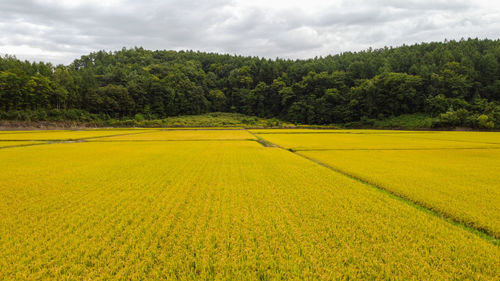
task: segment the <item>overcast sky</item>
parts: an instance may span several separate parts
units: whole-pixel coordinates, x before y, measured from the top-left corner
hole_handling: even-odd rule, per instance
[[[123,47],[141,46],[148,49],[196,50],[214,52],[268,57],[303,58],[388,46],[473,37],[496,39],[500,38],[500,1],[390,0],[353,0],[345,1],[289,0],[283,1],[261,0],[208,0],[202,1],[160,0],[0,0],[0,55],[11,54],[23,59],[69,64],[74,59],[96,50],[117,50]]]

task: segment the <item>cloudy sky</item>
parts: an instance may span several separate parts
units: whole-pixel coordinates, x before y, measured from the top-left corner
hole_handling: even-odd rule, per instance
[[[98,50],[116,50],[125,47],[143,46],[148,49],[167,49],[180,50],[185,49],[266,57],[305,58],[342,52],[414,43],[473,37],[496,39],[500,38],[500,1],[388,0],[351,0],[347,1],[287,0],[282,1],[262,0],[207,0],[203,1],[169,0],[0,0],[0,55],[11,54],[21,59],[40,60],[67,64],[77,57]]]

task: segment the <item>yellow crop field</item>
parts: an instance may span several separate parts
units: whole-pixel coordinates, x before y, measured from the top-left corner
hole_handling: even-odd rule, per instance
[[[59,132],[64,130],[43,130],[45,131],[39,130],[0,130],[0,134],[22,134],[29,133],[46,132]]]
[[[417,132],[402,134],[358,134],[344,133],[336,134],[264,134],[258,135],[266,140],[284,147],[296,150],[301,154],[362,180],[394,193],[451,218],[486,232],[496,237],[500,237],[500,185],[498,179],[500,172],[500,145],[496,143],[500,138],[500,133],[492,132]]]
[[[124,135],[97,139],[99,141],[158,141],[181,140],[238,140],[257,139],[246,130],[162,130],[160,131],[156,131],[145,133]]]
[[[321,151],[304,151],[300,153],[345,172],[391,191],[443,213],[448,216],[471,225],[476,228],[484,229],[500,238],[500,149],[468,149],[456,150],[448,149],[446,150],[409,150],[405,151],[391,150],[363,150],[345,151],[341,150]]]
[[[0,148],[13,147],[29,145],[34,144],[42,143],[44,142],[28,141],[0,141]]]
[[[464,142],[486,143],[493,144],[500,144],[500,132],[424,132],[418,132],[414,134],[404,135],[405,137],[409,137],[433,140],[448,140]]]
[[[49,143],[40,145],[0,149],[0,280],[498,280],[500,276],[500,249],[498,240],[471,227],[450,221],[430,211],[355,179],[346,176],[284,149],[263,146],[244,131],[187,131],[162,131],[98,139],[115,141],[90,141],[70,143]],[[495,164],[495,157],[482,154],[486,164]],[[449,155],[449,161],[459,160],[467,155]],[[120,138],[140,136],[147,138],[124,141]],[[414,161],[427,157],[414,154]],[[492,192],[479,188],[477,192]]]
[[[413,136],[420,134],[357,134],[349,133],[327,134],[260,134],[258,135],[266,140],[286,148],[291,148],[297,150],[320,149],[421,149],[452,148],[477,148],[500,147],[500,145],[481,142],[467,142],[444,139],[432,139],[418,138]]]
[[[130,134],[134,134],[143,132],[152,131],[147,129],[139,130],[134,129],[130,130],[123,130],[108,129],[104,130],[62,130],[52,131],[48,130],[30,131],[19,133],[6,133],[0,134],[0,141],[5,140],[40,140],[44,141],[57,140],[76,140],[116,135]],[[14,130],[9,132],[15,132]]]
[[[409,133],[413,134],[420,133],[428,133],[428,131],[416,131],[394,130],[385,130],[363,129],[359,129],[355,130],[349,129],[250,129],[249,131],[253,133],[260,134],[292,134],[296,133],[300,134],[311,133],[339,133],[362,134],[402,134]]]
[[[236,126],[232,127],[226,126],[228,127],[172,127],[162,128],[162,130],[189,130],[187,131],[196,130],[242,130],[245,128]]]

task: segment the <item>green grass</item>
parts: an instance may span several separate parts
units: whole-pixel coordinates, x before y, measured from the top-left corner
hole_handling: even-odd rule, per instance
[[[170,117],[159,119],[128,118],[120,119],[102,119],[78,121],[70,121],[54,120],[50,121],[34,120],[0,120],[0,128],[53,128],[77,128],[100,127],[152,127],[159,128],[172,127],[176,128],[185,127],[237,127],[258,128],[281,127],[293,127],[296,125],[273,118],[271,119],[262,118],[236,113],[215,112],[198,115],[189,115]]]
[[[373,127],[376,128],[385,128],[408,129],[431,128],[433,123],[436,118],[431,117],[427,115],[418,113],[420,114],[411,114],[401,115],[396,117],[392,117],[382,120],[375,120]]]
[[[236,113],[214,112],[216,113],[210,113],[198,115],[189,115],[169,117],[163,119],[149,120],[112,120],[105,123],[111,126],[127,126],[150,127],[270,127],[293,126],[293,124],[286,123],[277,119],[268,119]]]

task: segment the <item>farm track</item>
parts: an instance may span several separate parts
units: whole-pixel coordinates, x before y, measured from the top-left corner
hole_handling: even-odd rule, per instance
[[[460,227],[495,245],[500,247],[500,239],[485,229],[473,227],[469,225],[465,222],[452,217],[445,213],[439,212],[423,203],[397,193],[383,187],[383,186],[374,184],[366,180],[339,169],[308,156],[301,154],[300,151],[315,151],[344,150],[443,150],[443,148],[399,149],[296,149],[289,149],[271,142],[262,138],[255,133],[249,131],[250,134],[254,135],[263,146],[268,147],[276,147],[290,152],[298,156],[308,160],[326,168],[334,172],[338,173],[355,180],[365,185],[385,194],[390,197],[411,206],[420,211],[428,213],[449,223]],[[446,148],[450,150],[459,149],[477,149],[479,148]],[[499,149],[500,147],[487,147],[482,149]]]

